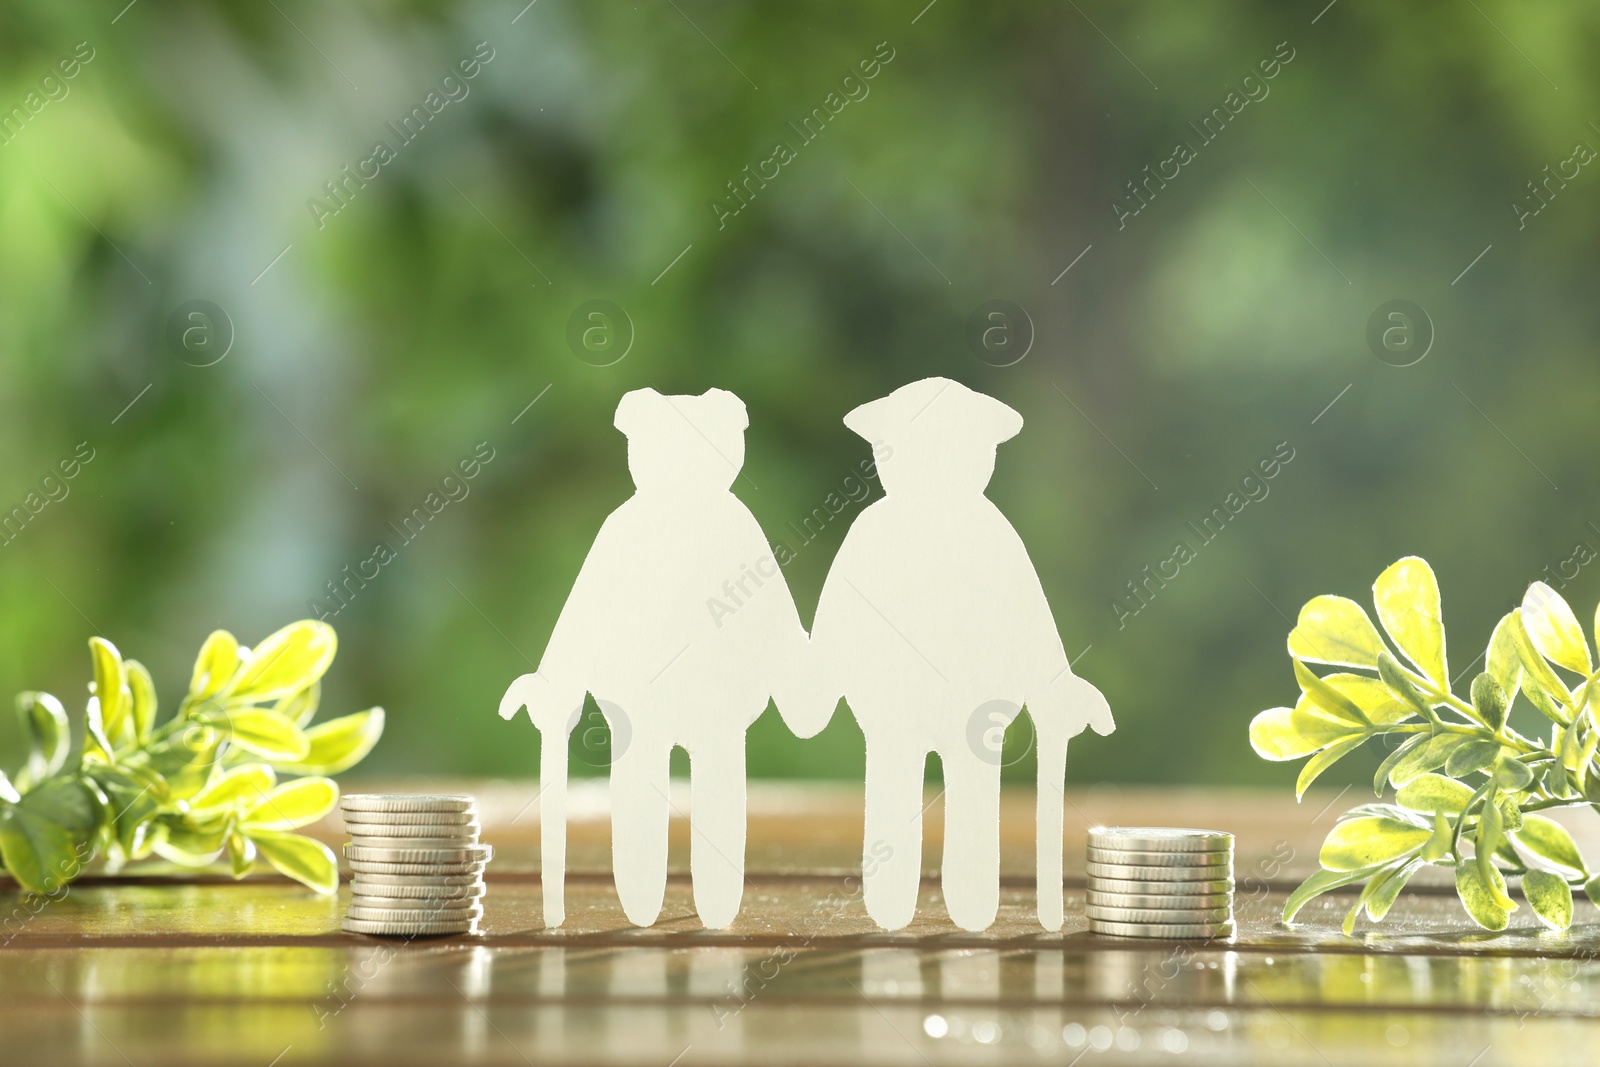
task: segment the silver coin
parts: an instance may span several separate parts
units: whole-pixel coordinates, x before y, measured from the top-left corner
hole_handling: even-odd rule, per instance
[[[1221,876],[1231,879],[1231,866],[1183,867],[1168,867],[1144,865],[1103,863],[1092,860],[1086,864],[1087,874],[1094,879],[1102,878],[1136,882],[1177,882],[1217,880]]]
[[[469,813],[475,810],[475,799],[469,796],[414,794],[347,794],[340,799],[341,810],[351,812],[396,813],[440,812]]]
[[[390,899],[423,899],[431,901],[452,900],[465,901],[480,898],[486,894],[486,886],[480,881],[458,886],[446,885],[416,885],[404,880],[394,883],[372,883],[358,879],[352,883],[351,899],[370,897]]]
[[[457,812],[386,812],[346,810],[341,813],[345,824],[374,824],[386,826],[442,826],[477,825],[478,817],[475,811]]]
[[[1108,907],[1138,909],[1210,909],[1231,907],[1233,896],[1231,892],[1208,894],[1161,894],[1102,892],[1091,886],[1087,892],[1087,904],[1091,907]]]
[[[444,910],[429,908],[403,908],[369,907],[353,905],[346,910],[346,918],[378,922],[454,922],[461,923],[482,918],[482,905],[474,905],[468,908]]]
[[[351,836],[350,845],[366,849],[385,849],[392,850],[423,849],[430,850],[471,848],[479,843],[474,836],[459,838],[438,838],[434,837],[418,838],[361,835]]]
[[[1177,881],[1128,880],[1105,877],[1091,877],[1088,882],[1089,891],[1093,893],[1166,895],[1200,895],[1231,894],[1236,886],[1232,878],[1194,881]]]
[[[441,875],[357,872],[350,883],[355,890],[365,887],[387,887],[398,886],[417,889],[484,887],[482,875],[472,873]]]
[[[482,906],[481,897],[434,898],[385,896],[365,894],[352,894],[349,906],[370,909],[408,910],[413,909],[434,911],[451,914]]]
[[[433,903],[411,898],[396,902],[379,899],[367,899],[351,902],[346,913],[358,918],[398,921],[460,921],[482,917],[484,908],[482,901],[445,902],[452,906],[438,906]]]
[[[1160,909],[1112,907],[1090,904],[1086,908],[1086,915],[1093,920],[1130,923],[1182,924],[1189,923],[1195,924],[1224,922],[1232,919],[1232,906],[1188,909]]]
[[[343,820],[345,827],[353,833],[379,834],[395,836],[449,836],[478,833],[481,829],[481,824],[475,816],[458,821],[445,823],[435,822],[398,822],[382,816],[371,818],[357,818],[345,813]]]
[[[1231,921],[1216,923],[1173,924],[1155,923],[1133,923],[1110,921],[1090,918],[1089,923],[1090,932],[1124,937],[1175,940],[1194,940],[1233,937],[1236,925]]]
[[[1181,853],[1102,848],[1090,844],[1088,851],[1089,860],[1102,863],[1128,864],[1158,867],[1219,867],[1231,865],[1233,857],[1231,850],[1200,853]]]
[[[352,871],[363,874],[418,876],[469,876],[476,880],[487,865],[485,860],[463,863],[406,863],[358,860],[353,858],[346,861]]]
[[[400,936],[404,937],[437,936],[477,933],[477,920],[429,922],[403,922],[363,920],[346,916],[341,927],[347,932],[379,936]]]
[[[478,845],[442,848],[370,848],[347,843],[344,848],[345,855],[350,859],[371,862],[414,864],[456,864],[474,862],[486,862],[493,857],[492,846]]]
[[[1091,828],[1087,833],[1090,845],[1139,851],[1196,852],[1231,850],[1234,840],[1233,834],[1227,832],[1173,827],[1140,827],[1107,826]]]

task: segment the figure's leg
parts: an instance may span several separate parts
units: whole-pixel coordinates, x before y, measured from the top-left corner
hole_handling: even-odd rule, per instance
[[[728,735],[697,745],[690,754],[691,794],[691,870],[695,905],[705,928],[720,929],[731,925],[740,908],[744,879],[746,833],[746,773],[744,733],[730,731]]]
[[[905,927],[914,918],[921,873],[922,816],[922,786],[926,752],[911,750],[917,746],[871,737],[867,739],[865,789],[866,812],[863,857],[863,894],[869,915],[882,928],[893,930]]]
[[[666,883],[670,809],[669,790],[670,746],[635,734],[625,752],[614,758],[611,768],[612,842],[614,879],[622,906],[629,920],[638,926],[651,926],[658,918],[663,901]]]
[[[991,925],[997,915],[999,890],[999,817],[1000,767],[959,751],[940,752],[946,789],[944,853],[942,867],[942,883],[948,914],[956,924],[966,930],[981,931]]]

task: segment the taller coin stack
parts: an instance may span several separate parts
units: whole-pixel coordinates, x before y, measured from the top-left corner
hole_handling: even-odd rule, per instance
[[[1204,939],[1233,936],[1233,836],[1226,832],[1164,827],[1096,827],[1088,830],[1087,913],[1092,932],[1119,936],[1170,939]]]
[[[480,827],[473,798],[462,796],[388,794],[351,794],[341,798],[341,810],[352,840],[344,849],[353,874],[352,897],[342,928],[349,932],[386,936],[431,936],[477,932],[485,889],[483,874],[493,850],[478,841]]]

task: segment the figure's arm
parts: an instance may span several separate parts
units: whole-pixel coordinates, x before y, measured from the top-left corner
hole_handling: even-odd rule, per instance
[[[509,720],[526,707],[529,717],[541,734],[547,737],[566,737],[575,723],[582,705],[585,691],[581,686],[561,686],[551,682],[540,671],[521,675],[508,687],[500,702],[499,713],[502,718]]]
[[[524,707],[541,734],[565,737],[577,720],[590,680],[590,649],[610,630],[606,623],[607,613],[614,609],[604,589],[606,575],[616,572],[618,535],[615,512],[601,527],[559,616],[537,671],[519,676],[507,690],[500,703],[499,714],[508,720]]]
[[[1015,623],[1031,649],[1025,658],[1028,680],[1024,696],[1041,742],[1058,735],[1062,744],[1088,726],[1103,737],[1115,729],[1108,703],[1096,687],[1073,674],[1053,613],[1020,538],[996,509],[995,516],[1003,523],[1016,555],[1012,564],[1015,571],[1033,577],[1015,610]]]
[[[801,622],[781,571],[769,581],[778,587],[767,591],[754,602],[770,606],[764,629],[765,643],[771,670],[770,695],[784,721],[798,737],[807,738],[815,735],[827,724],[837,698],[824,709],[820,705],[823,695],[815,691],[809,638]]]
[[[795,627],[799,640],[788,643],[781,689],[775,685],[773,696],[782,717],[797,736],[807,738],[819,733],[830,721],[844,693],[841,670],[841,577],[848,565],[851,539],[848,534],[825,580],[809,640],[796,617]]]
[[[1095,686],[1071,673],[1068,667],[1055,682],[1044,687],[1042,691],[1028,695],[1027,704],[1042,741],[1048,733],[1059,737],[1063,743],[1087,727],[1104,736],[1115,731],[1115,724],[1107,700]]]

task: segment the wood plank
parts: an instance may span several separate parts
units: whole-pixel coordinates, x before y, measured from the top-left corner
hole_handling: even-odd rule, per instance
[[[944,916],[937,882],[939,801],[932,791],[919,918],[904,932],[879,932],[863,912],[854,868],[860,845],[859,789],[764,786],[752,790],[751,864],[743,915],[730,931],[703,931],[677,854],[661,922],[644,931],[627,924],[610,883],[605,806],[580,790],[575,853],[585,860],[569,880],[567,927],[542,928],[536,830],[522,785],[474,785],[497,849],[481,937],[394,941],[340,933],[343,899],[319,898],[281,879],[143,875],[133,880],[88,879],[39,911],[14,892],[0,894],[0,1056],[4,1062],[325,1064],[494,1063],[722,1063],[962,1063],[1017,1058],[1071,1061],[1080,1054],[1132,1062],[1176,1056],[1232,1064],[1413,1062],[1418,1054],[1458,1063],[1557,1062],[1600,1038],[1600,915],[1585,901],[1571,932],[1541,932],[1524,907],[1503,934],[1471,926],[1446,888],[1403,895],[1387,922],[1346,939],[1337,927],[1354,894],[1337,893],[1310,904],[1292,929],[1276,920],[1286,891],[1315,861],[1315,847],[1349,797],[1297,808],[1278,793],[1090,790],[1068,794],[1079,815],[1068,827],[1068,925],[1060,935],[1045,934],[1033,919],[1031,797],[1008,792],[1003,813],[1005,872],[1000,920],[981,935],[958,930]],[[1238,937],[1213,943],[1138,942],[1089,934],[1082,916],[1083,829],[1091,822],[1157,823],[1182,821],[1238,833]],[[686,823],[674,820],[675,850],[687,849]],[[1581,841],[1594,827],[1575,821]]]

